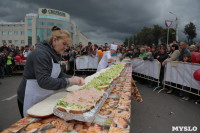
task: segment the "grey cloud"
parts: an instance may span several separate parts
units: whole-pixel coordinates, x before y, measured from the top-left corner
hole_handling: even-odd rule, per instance
[[[143,26],[153,27],[154,24],[158,24],[164,27],[164,23],[165,19],[175,20],[175,16],[169,13],[169,11],[176,13],[179,19],[179,35],[181,39],[186,39],[183,33],[184,26],[191,21],[197,26],[197,29],[200,29],[199,23],[200,1],[196,0],[150,0],[152,1],[146,0],[89,0],[59,0],[55,1],[51,0],[22,0],[14,1],[9,0],[5,1],[0,1],[0,13],[1,21],[19,21],[24,18],[25,14],[28,13],[33,12],[37,13],[38,8],[42,7],[47,8],[51,8],[64,11],[70,14],[71,18],[77,25],[80,30],[91,40],[97,40],[97,42],[105,41],[110,42],[117,41],[122,43],[124,41],[125,37],[129,37],[134,34],[138,32]],[[199,30],[198,31],[198,37],[199,39]],[[175,24],[172,25],[175,27]]]

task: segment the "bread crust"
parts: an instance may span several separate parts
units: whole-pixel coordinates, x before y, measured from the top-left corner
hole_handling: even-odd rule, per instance
[[[46,115],[38,116],[40,115],[35,115],[28,113],[27,113],[29,116],[34,117],[41,118],[48,117],[52,115],[53,115],[53,113]]]

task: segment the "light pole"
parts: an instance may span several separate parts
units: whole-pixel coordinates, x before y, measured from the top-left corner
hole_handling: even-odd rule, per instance
[[[178,43],[178,19],[177,15],[171,12],[168,13],[172,14],[176,16],[176,40]]]

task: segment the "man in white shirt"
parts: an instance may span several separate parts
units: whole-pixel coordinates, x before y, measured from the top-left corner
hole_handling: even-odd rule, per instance
[[[117,45],[111,44],[110,50],[105,52],[101,60],[98,65],[97,72],[98,72],[102,69],[106,69],[104,68],[108,67],[109,63],[114,62],[116,61],[110,56],[114,53],[116,53],[117,49]]]

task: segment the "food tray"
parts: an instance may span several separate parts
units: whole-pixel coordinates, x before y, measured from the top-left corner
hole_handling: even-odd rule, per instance
[[[55,115],[65,120],[66,121],[72,120],[76,120],[86,122],[93,122],[95,118],[105,101],[108,97],[110,93],[114,87],[117,81],[117,79],[113,81],[113,82],[107,90],[105,91],[103,96],[99,103],[92,109],[89,111],[82,114],[74,114],[66,112],[63,112],[57,109],[56,106],[55,106],[53,110],[54,114]]]

